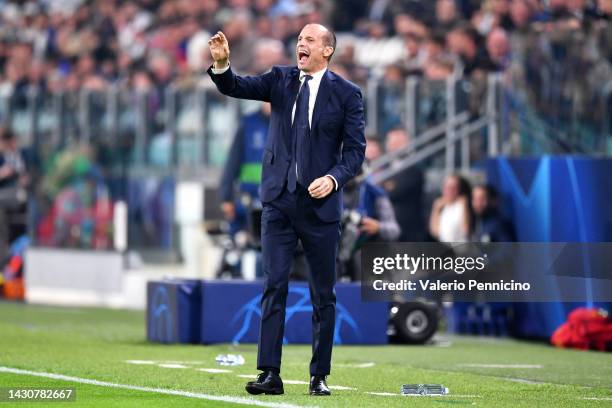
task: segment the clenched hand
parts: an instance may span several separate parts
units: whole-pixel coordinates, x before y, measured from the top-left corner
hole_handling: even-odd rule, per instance
[[[309,185],[308,190],[311,197],[319,199],[325,197],[331,193],[334,189],[335,185],[333,180],[329,176],[325,176],[316,179]]]

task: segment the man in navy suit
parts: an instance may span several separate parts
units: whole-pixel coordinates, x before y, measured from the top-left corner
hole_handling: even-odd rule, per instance
[[[363,103],[360,89],[327,69],[336,45],[335,35],[321,24],[309,24],[303,28],[298,38],[296,49],[297,67],[274,66],[267,74],[252,77],[235,75],[231,70],[229,45],[224,34],[220,31],[208,41],[214,62],[208,72],[220,92],[233,97],[270,102],[272,107],[269,134],[264,151],[261,188],[262,214],[262,251],[265,280],[261,306],[261,320],[257,367],[262,372],[255,381],[248,382],[245,389],[252,394],[283,394],[283,384],[280,375],[281,358],[290,267],[298,240],[302,242],[310,268],[310,292],[313,309],[312,323],[313,333],[309,391],[311,395],[331,395],[325,377],[330,373],[335,321],[335,305],[336,259],[340,230],[343,185],[357,174],[363,161],[365,148]]]

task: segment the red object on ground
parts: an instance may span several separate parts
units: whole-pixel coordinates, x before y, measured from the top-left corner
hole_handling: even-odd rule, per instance
[[[608,315],[608,313],[600,309],[588,308],[577,308],[570,313],[566,322],[561,325],[553,334],[551,338],[551,343],[557,347],[576,348],[584,350],[589,350],[612,351],[612,320]]]
[[[21,255],[13,255],[4,268],[3,273],[4,277],[3,294],[7,299],[19,300],[23,300],[25,296],[25,292],[23,274],[23,259]]]

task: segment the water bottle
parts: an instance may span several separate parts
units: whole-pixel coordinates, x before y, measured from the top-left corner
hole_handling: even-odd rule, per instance
[[[438,395],[447,395],[449,392],[448,388],[444,387],[443,385],[437,384],[404,384],[401,388],[401,395],[415,395],[419,396]]]

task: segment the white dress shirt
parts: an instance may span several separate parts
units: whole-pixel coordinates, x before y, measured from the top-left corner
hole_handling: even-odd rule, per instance
[[[300,90],[304,83],[304,77],[311,74],[312,78],[308,83],[310,92],[309,97],[308,112],[309,126],[312,127],[312,118],[316,99],[323,75],[324,75],[327,69],[326,68],[315,73],[310,74],[300,71]],[[292,109],[292,124],[295,115],[295,111],[297,102],[297,97]]]
[[[300,89],[304,82],[304,77],[307,75],[311,75],[312,79],[308,82],[310,94],[309,95],[309,105],[308,112],[309,126],[312,127],[312,118],[317,96],[323,76],[327,70],[325,67],[324,69],[314,73],[306,73],[300,70]],[[216,75],[225,73],[229,68],[229,64],[224,68],[219,69],[212,67],[212,73]],[[334,183],[336,191],[338,188],[338,182],[332,175],[328,174],[326,176],[330,177]],[[297,100],[297,97],[292,109],[292,124],[294,119]]]

